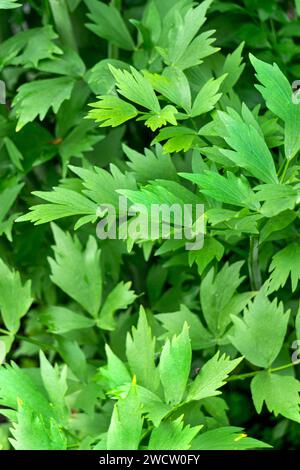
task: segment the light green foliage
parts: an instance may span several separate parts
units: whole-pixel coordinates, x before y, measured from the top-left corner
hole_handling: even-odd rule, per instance
[[[18,218],[18,221],[25,221],[29,220],[37,225],[45,223],[62,218],[77,215],[83,215],[89,217],[89,221],[95,220],[96,216],[97,205],[76,191],[61,187],[56,187],[52,192],[35,192],[36,196],[51,203],[49,204],[33,205],[35,206],[30,207],[30,212]],[[85,220],[83,217],[79,220]]]
[[[99,315],[97,322],[100,328],[104,329],[113,330],[115,326],[114,315],[116,311],[121,309],[125,309],[134,302],[137,296],[135,295],[134,291],[130,290],[131,284],[130,282],[126,283],[121,282],[110,292],[105,300],[101,309]]]
[[[67,77],[61,77],[43,80],[38,80],[33,83],[28,83],[20,87],[19,92],[14,101],[15,112],[18,117],[17,131],[21,130],[26,124],[34,120],[38,115],[41,121],[44,119],[49,109],[52,108],[53,112],[57,113],[62,104],[65,100],[70,98],[74,85],[74,80]]]
[[[33,300],[31,296],[31,283],[29,279],[24,285],[20,279],[20,275],[18,272],[11,270],[0,258],[0,308],[2,319],[7,329],[14,333],[16,333],[20,325],[20,320],[27,312],[30,307]]]
[[[290,84],[287,79],[276,64],[271,65],[259,60],[251,55],[250,59],[256,71],[256,75],[261,85],[257,85],[257,87],[266,101],[267,106],[272,112],[285,122],[285,153],[288,160],[292,159],[300,149],[300,145],[299,134],[297,130],[297,121],[299,120],[300,112],[299,102],[297,100],[297,94],[295,94],[293,100],[293,93]]]
[[[135,69],[132,66],[129,72],[125,70],[121,70],[111,66],[110,69],[116,81],[117,90],[119,94],[139,105],[152,111],[156,113],[160,113],[160,106],[158,100],[152,87],[149,81],[140,73]]]
[[[23,31],[16,35],[11,37],[2,43],[0,47],[0,59],[1,67],[8,64],[22,65],[27,67],[38,66],[41,60],[46,59],[52,59],[57,56],[54,54],[62,54],[62,50],[53,41],[58,37],[50,24],[41,28],[34,28]]]
[[[255,199],[255,193],[252,191],[246,178],[237,178],[233,173],[228,172],[226,177],[210,171],[207,171],[202,174],[182,174],[183,177],[198,185],[202,193],[211,197],[221,202],[238,206],[247,207],[254,210],[258,208],[257,202]]]
[[[79,330],[92,327],[95,323],[95,321],[83,315],[76,313],[69,309],[64,307],[58,306],[50,306],[42,311],[41,316],[41,320],[47,327],[50,331],[56,334],[63,334],[73,330]]]
[[[11,429],[11,433],[13,437],[10,441],[14,449],[19,450],[28,450],[28,449],[37,451],[44,450],[66,450],[67,446],[67,440],[62,431],[55,420],[51,418],[48,422],[38,415],[36,413],[33,409],[28,408],[20,402],[16,422]]]
[[[224,334],[226,328],[231,321],[230,315],[238,314],[245,306],[253,294],[249,292],[239,294],[235,292],[237,288],[243,281],[243,277],[239,274],[243,263],[238,262],[231,265],[225,264],[221,270],[215,276],[213,268],[209,271],[201,283],[200,292],[200,299],[204,316],[210,330],[217,338]]]
[[[49,362],[41,350],[40,352],[40,359],[41,375],[44,386],[50,401],[54,407],[56,414],[63,420],[66,411],[66,407],[64,397],[67,391],[67,386],[66,377],[67,369],[65,365],[60,374],[58,367],[53,367]]]
[[[95,238],[90,237],[87,243],[84,252],[78,239],[73,240],[69,233],[65,233],[57,226],[53,224],[52,228],[55,241],[54,250],[55,259],[49,258],[49,262],[52,272],[51,277],[52,281],[71,297],[79,303],[91,316],[96,317],[101,304],[102,286],[102,278],[101,269],[99,263],[100,255]],[[75,268],[80,265],[80,272]]]
[[[193,449],[198,450],[242,450],[253,449],[266,448],[271,447],[265,443],[249,437],[244,433],[242,428],[232,427],[222,427],[217,429],[211,430],[201,434],[194,440],[193,445]]]
[[[270,266],[270,272],[272,272],[270,279],[269,292],[275,291],[284,286],[289,276],[291,277],[292,291],[296,290],[300,276],[300,245],[297,243],[292,243],[274,255],[272,262]]]
[[[219,116],[223,124],[225,133],[224,138],[227,143],[233,150],[222,150],[222,154],[228,158],[238,166],[245,169],[258,179],[266,183],[275,183],[278,181],[273,158],[263,138],[256,128],[251,124],[246,123],[234,112],[228,113],[220,112]]]
[[[126,25],[118,10],[112,5],[107,5],[101,2],[94,0],[85,0],[90,12],[87,16],[96,24],[90,23],[86,26],[96,34],[101,37],[110,41],[117,46],[127,50],[131,50],[134,48],[134,44]]]
[[[0,3],[0,9],[12,9],[20,7],[21,5],[20,3],[16,3],[17,0],[1,0]]]
[[[186,450],[190,449],[192,440],[198,433],[202,426],[193,427],[191,428],[188,424],[185,428],[182,420],[182,416],[171,422],[164,422],[156,429],[151,433],[149,444],[149,450]]]
[[[134,450],[138,449],[140,439],[141,439],[142,426],[143,422],[141,414],[141,407],[136,387],[133,383],[130,389],[127,396],[124,398],[119,399],[118,403],[115,405],[107,436],[107,449],[112,450]]]
[[[249,307],[245,309],[243,319],[237,317],[233,317],[234,326],[233,333],[231,340],[234,345],[245,357],[248,360],[257,366],[266,368],[270,366],[279,354],[286,334],[289,312],[284,313],[284,309],[282,303],[278,304],[276,298],[271,303],[262,290],[249,305]],[[256,347],[253,349],[253,338],[256,338]]]
[[[187,396],[187,400],[200,400],[207,397],[218,395],[221,393],[218,389],[223,386],[230,372],[235,369],[242,359],[242,357],[231,361],[229,358],[224,355],[220,356],[218,352],[216,355],[204,364],[193,383],[192,383]]]
[[[159,368],[160,379],[164,389],[164,394],[166,402],[176,404],[181,401],[185,390],[190,371],[191,363],[191,349],[187,323],[185,323],[182,333],[176,337],[175,335],[171,340],[167,340],[162,351],[160,359]]]
[[[18,400],[20,400],[28,407],[44,417],[44,419],[48,420],[55,417],[54,409],[50,405],[47,398],[45,390],[30,377],[27,372],[19,368],[14,363],[10,366],[0,366],[0,401],[1,405],[16,410],[18,409]]]
[[[136,328],[134,327],[132,331],[132,335],[128,332],[126,344],[126,353],[131,371],[137,378],[137,384],[145,387],[152,391],[157,389],[159,380],[158,371],[155,364],[155,338],[153,338],[151,330],[148,324],[145,311],[141,308],[139,316],[139,320]]]
[[[265,402],[269,411],[274,413],[276,417],[279,413],[280,414],[287,418],[295,421],[299,423],[300,419],[299,405],[300,403],[299,395],[300,387],[300,382],[293,377],[288,375],[271,374],[267,372],[261,372],[252,380],[251,385],[252,396],[254,404],[258,413],[261,413],[263,404]]]
[[[122,100],[116,96],[102,96],[99,101],[98,101],[89,105],[96,109],[89,111],[88,117],[96,122],[100,122],[100,127],[104,127],[109,126],[116,127],[130,119],[134,118],[138,113],[136,108],[130,104]]]

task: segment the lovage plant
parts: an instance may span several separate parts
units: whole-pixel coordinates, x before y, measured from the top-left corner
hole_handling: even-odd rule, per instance
[[[136,0],[43,0],[0,0],[0,68],[1,72],[0,103],[0,444],[2,449],[33,450],[190,450],[299,449],[300,428],[299,369],[300,320],[299,299],[300,259],[299,220],[300,185],[298,157],[300,148],[299,47],[300,1]]]

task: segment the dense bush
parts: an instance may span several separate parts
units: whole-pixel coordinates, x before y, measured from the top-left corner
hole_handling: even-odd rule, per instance
[[[0,141],[0,363],[0,442],[2,449],[220,449],[299,448],[300,428],[297,338],[300,334],[300,315],[298,309],[300,266],[299,220],[300,187],[298,157],[300,146],[299,63],[300,1],[270,0],[203,0],[113,0],[109,3],[96,0],[0,0],[0,64],[1,70]],[[119,201],[120,196],[130,204],[143,204],[150,223],[153,204],[176,204],[180,207],[204,205],[204,245],[195,249],[186,249],[187,238],[177,239],[174,215],[169,238],[130,231],[124,239],[100,239],[96,230],[99,219],[106,220],[109,208],[115,208],[118,221],[125,215]],[[128,226],[137,229],[138,213],[130,217]]]

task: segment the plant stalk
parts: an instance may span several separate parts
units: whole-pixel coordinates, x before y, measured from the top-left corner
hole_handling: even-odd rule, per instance
[[[58,33],[63,44],[68,47],[77,51],[77,46],[72,24],[66,0],[49,0],[49,2],[53,17],[56,29]]]
[[[258,291],[261,287],[262,285],[262,281],[260,268],[259,263],[259,240],[257,236],[251,236],[250,239],[250,249],[248,263],[249,274],[251,286],[252,290]]]

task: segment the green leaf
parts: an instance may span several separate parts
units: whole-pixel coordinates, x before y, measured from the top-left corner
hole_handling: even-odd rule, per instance
[[[160,426],[152,431],[148,447],[149,450],[187,450],[191,448],[191,443],[200,430],[202,426],[197,426],[191,427],[190,425],[184,426],[183,416],[181,416],[173,421],[169,421],[161,423]]]
[[[54,187],[52,191],[47,192],[35,191],[33,194],[40,198],[50,202],[50,204],[38,204],[29,208],[30,212],[21,216],[17,220],[17,222],[31,221],[36,225],[43,224],[55,220],[66,217],[78,215],[85,215],[89,216],[89,221],[95,221],[96,217],[97,205],[93,202],[79,193],[70,189],[59,187]]]
[[[95,95],[111,95],[115,88],[115,80],[113,75],[110,69],[110,65],[120,69],[125,69],[130,71],[130,67],[129,64],[123,61],[110,58],[112,59],[104,59],[97,63],[85,74],[84,78]]]
[[[73,78],[65,77],[58,77],[60,78],[55,78],[40,80],[36,80],[32,82],[21,85],[18,89],[18,93],[13,100],[13,105],[18,118],[18,122],[16,130],[19,131],[29,122],[33,121],[38,116],[42,121],[51,107],[56,114],[64,100],[70,99],[75,82]]]
[[[284,229],[290,225],[294,221],[296,217],[295,213],[291,211],[285,211],[271,218],[270,218],[262,228],[260,232],[260,242],[261,244],[267,240],[274,234],[276,237],[276,233]]]
[[[155,338],[152,337],[151,329],[148,324],[146,314],[143,308],[141,306],[137,327],[132,327],[132,334],[127,333],[126,348],[126,353],[128,361],[132,374],[136,375],[137,379],[137,384],[143,386],[151,391],[155,392],[159,384],[159,380],[158,371],[155,365]]]
[[[225,149],[221,150],[222,154],[228,158],[238,166],[245,169],[258,179],[266,183],[278,183],[274,162],[272,156],[262,136],[254,126],[248,123],[243,122],[242,118],[235,112],[231,110],[230,114],[219,111],[218,115],[224,126],[224,138],[227,143],[233,150],[229,150]]]
[[[171,127],[167,127],[160,130],[157,136],[153,139],[152,143],[156,143],[164,140],[168,140],[163,146],[163,153],[165,154],[183,151],[186,152],[191,148],[199,146],[201,142],[195,130],[186,127],[180,126],[175,127]]]
[[[124,398],[120,398],[114,408],[107,436],[107,450],[136,450],[138,449],[141,436],[143,421],[141,414],[141,406],[136,385],[133,384],[130,389],[128,395]]]
[[[140,117],[138,120],[145,120],[145,125],[151,129],[153,131],[155,131],[159,128],[167,124],[168,123],[175,125],[177,125],[177,123],[175,115],[177,114],[177,110],[174,106],[170,105],[166,105],[159,113],[148,113]]]
[[[209,271],[201,282],[200,291],[200,298],[203,314],[209,328],[217,339],[223,336],[227,327],[231,322],[231,315],[237,315],[246,305],[253,295],[253,292],[236,293],[236,290],[245,278],[240,276],[240,272],[243,262],[237,262],[231,265],[225,263],[221,270],[215,276],[213,268]]]
[[[175,67],[168,67],[163,70],[162,75],[145,72],[145,76],[150,82],[155,90],[176,105],[182,108],[189,114],[191,110],[191,93],[189,83],[184,73],[179,69]]]
[[[271,273],[268,288],[268,292],[271,293],[277,290],[285,285],[289,277],[291,277],[292,291],[293,293],[296,289],[300,278],[300,245],[297,243],[291,243],[281,250],[274,255],[269,269]]]
[[[161,400],[161,398],[149,390],[143,387],[138,386],[138,392],[140,400],[142,404],[143,409],[142,410],[145,415],[156,427],[159,426],[162,420],[172,409],[172,407]]]
[[[160,379],[164,389],[165,402],[176,405],[181,402],[186,388],[191,366],[191,347],[187,323],[185,323],[181,334],[172,338],[171,340],[167,339],[160,356],[159,369]]]
[[[194,252],[194,251],[189,253],[189,261],[191,265],[195,261],[198,267],[198,271],[200,275],[202,275],[207,266],[215,259],[219,261],[221,260],[224,254],[224,246],[217,240],[213,238],[207,238],[205,241],[202,249],[198,251]]]
[[[179,335],[181,332],[186,322],[189,327],[189,334],[193,350],[200,350],[214,345],[215,341],[213,337],[204,327],[201,322],[200,318],[189,310],[185,305],[181,305],[179,311],[175,312],[158,314],[155,316],[162,324],[167,333],[168,338],[171,339],[175,335]]]
[[[17,332],[20,326],[20,319],[26,314],[32,303],[33,299],[31,296],[31,281],[29,280],[22,284],[19,273],[16,271],[10,270],[8,266],[0,258],[0,309],[2,318],[6,328],[13,333]]]
[[[216,103],[218,102],[222,95],[222,93],[218,93],[221,85],[227,75],[223,75],[217,79],[211,79],[201,88],[194,101],[191,112],[191,117],[195,117],[206,113],[214,109]]]
[[[187,396],[186,401],[196,400],[200,400],[207,397],[219,395],[221,393],[218,389],[224,385],[225,385],[227,379],[230,372],[236,368],[243,358],[240,358],[232,360],[223,353],[222,357],[218,351],[211,359],[204,364],[196,378],[191,385]]]
[[[58,423],[52,418],[48,420],[36,413],[35,408],[28,407],[27,404],[20,402],[17,415],[17,419],[10,431],[13,437],[9,439],[15,450],[29,450],[33,451],[48,450],[67,450],[67,440]]]
[[[202,58],[216,51],[212,48],[212,52],[208,48],[210,41],[207,45],[205,42],[210,34],[203,36],[196,36],[200,28],[204,23],[206,19],[206,13],[213,0],[205,0],[195,8],[190,7],[182,16],[175,11],[173,23],[168,33],[168,40],[165,49],[160,47],[159,51],[168,65],[175,66],[183,70],[184,69],[200,63]]]
[[[263,404],[265,402],[269,411],[274,413],[276,417],[279,414],[289,419],[300,423],[300,418],[299,405],[300,401],[299,396],[300,386],[300,382],[292,376],[282,375],[266,372],[260,372],[251,380],[251,389],[253,401],[256,409],[258,413],[261,413]]]
[[[3,140],[10,158],[12,162],[18,170],[23,171],[22,163],[21,162],[23,159],[23,157],[19,150],[16,146],[12,140],[7,137],[6,136]]]
[[[296,189],[291,186],[287,185],[277,184],[266,184],[254,187],[257,192],[256,199],[260,201],[265,201],[260,210],[263,215],[267,217],[273,217],[289,209],[293,210],[295,206],[298,201],[298,193]]]
[[[72,49],[67,48],[63,50],[63,55],[58,57],[54,57],[49,60],[42,60],[38,65],[38,69],[45,72],[50,73],[61,75],[64,75],[76,78],[82,78],[86,70],[85,64],[79,55],[76,51]]]
[[[56,337],[58,345],[58,351],[64,361],[70,368],[77,378],[78,377],[81,381],[86,382],[87,380],[87,363],[86,358],[83,352],[76,341],[67,339],[60,336]]]
[[[23,187],[23,183],[19,183],[13,179],[0,193],[0,199],[1,203],[0,208],[0,234],[6,233],[5,234],[9,241],[12,241],[12,230],[13,224],[15,220],[19,214],[12,214],[6,217],[9,213],[9,212],[13,205],[18,195]]]
[[[56,414],[62,419],[67,416],[66,413],[67,411],[65,401],[65,397],[67,390],[66,373],[67,375],[67,366],[64,366],[60,374],[58,366],[52,367],[52,366],[42,351],[40,351],[40,368],[42,380],[50,401],[54,407]]]
[[[234,323],[234,327],[232,335],[230,339],[232,343],[241,354],[254,365],[265,368],[270,367],[278,355],[282,347],[287,329],[289,315],[289,311],[284,314],[284,308],[282,303],[277,304],[277,298],[270,302],[262,289],[250,304],[246,310],[245,308],[243,319],[236,317],[232,317]],[[253,347],[253,338],[255,338],[255,347]]]
[[[112,5],[106,5],[102,2],[95,0],[84,0],[90,12],[87,17],[95,23],[90,23],[85,26],[89,29],[102,38],[103,38],[122,49],[128,50],[130,51],[134,49],[134,43],[126,25],[118,10]]]
[[[242,63],[242,54],[244,43],[241,43],[233,52],[227,55],[225,61],[223,65],[223,71],[222,69],[223,74],[226,74],[226,77],[222,85],[222,92],[227,93],[231,91],[239,79],[246,65]]]
[[[0,401],[1,405],[18,410],[18,399],[19,399],[30,408],[47,420],[55,417],[54,411],[46,397],[44,389],[36,384],[25,370],[21,369],[13,363],[10,365],[0,366]]]
[[[1,43],[0,48],[0,68],[1,68],[8,64],[17,65],[21,65],[25,67],[38,67],[41,60],[55,58],[55,54],[63,54],[62,50],[55,44],[54,40],[58,37],[51,25],[47,25],[41,28],[30,28],[24,31],[21,31]]]
[[[3,9],[14,9],[19,7],[23,5],[19,3],[15,3],[18,1],[17,0],[0,0],[0,10]]]
[[[149,180],[162,179],[176,181],[177,179],[176,169],[169,155],[164,155],[162,151],[162,147],[159,145],[156,146],[155,150],[145,149],[144,154],[140,153],[124,144],[122,147],[124,152],[130,161],[126,163],[133,172],[135,177],[138,182],[145,183]]]
[[[80,314],[74,312],[68,308],[64,307],[51,305],[42,310],[40,317],[43,324],[46,325],[50,332],[61,335],[74,330],[80,330],[93,327],[95,325],[95,321]]]
[[[104,377],[108,389],[111,390],[123,385],[132,381],[131,376],[127,368],[123,362],[118,358],[106,343],[105,349],[107,357],[107,365],[100,368],[99,373],[101,377]]]
[[[47,25],[36,34],[31,37],[23,51],[20,55],[13,59],[12,63],[15,65],[24,65],[28,67],[32,66],[37,68],[41,60],[48,59],[54,59],[56,54],[61,55],[63,52],[55,43],[54,41],[58,36],[53,30],[52,26]]]
[[[232,172],[227,172],[226,177],[215,172],[206,170],[201,174],[180,173],[180,176],[191,181],[199,186],[202,193],[219,201],[225,203],[238,206],[247,207],[252,210],[256,210],[259,208],[259,204],[255,199],[255,195],[250,186],[247,179],[243,176],[237,177]]]
[[[12,179],[11,184],[10,184],[1,191],[0,196],[1,200],[0,211],[0,221],[2,222],[14,203],[19,193],[23,187],[23,183],[18,183],[17,181],[13,180]]]
[[[82,193],[99,204],[111,204],[118,208],[119,204],[119,196],[116,191],[122,188],[131,189],[136,189],[136,183],[134,177],[129,174],[123,174],[115,165],[110,165],[110,172],[97,167],[92,170],[85,169],[80,167],[70,166],[70,169],[83,180],[83,185],[85,188]]]
[[[90,236],[84,252],[79,241],[76,237],[73,240],[69,233],[65,233],[57,226],[52,223],[52,229],[55,241],[54,251],[55,259],[48,258],[52,273],[51,279],[54,283],[75,300],[92,316],[96,318],[101,304],[102,284],[102,277],[100,263],[100,252],[98,249],[96,239]]]
[[[137,297],[132,289],[130,291],[131,282],[123,283],[125,282],[120,282],[107,296],[100,311],[97,323],[100,328],[107,330],[112,330],[115,328],[116,324],[114,317],[115,314],[118,310],[125,309],[134,302]]]
[[[286,159],[291,160],[296,155],[300,148],[300,138],[298,130],[298,124],[300,117],[300,104],[297,95],[293,95],[292,89],[290,84],[279,68],[277,64],[272,65],[264,62],[250,55],[251,62],[256,71],[256,76],[261,84],[256,86],[265,100],[268,107],[272,112],[283,120],[285,125],[285,142],[284,140]]]
[[[82,158],[84,157],[84,153],[92,151],[96,143],[102,140],[105,136],[89,134],[89,132],[91,129],[91,122],[85,121],[76,127],[64,138],[62,142],[59,146],[59,152],[62,158],[63,168],[63,175],[65,175],[70,159],[75,157]]]
[[[202,433],[193,440],[192,447],[193,450],[209,450],[213,451],[218,450],[241,450],[265,448],[270,448],[271,446],[261,441],[249,437],[244,433],[242,428],[228,426],[215,429]]]
[[[130,67],[130,73],[126,70],[121,70],[116,68],[111,65],[110,69],[116,81],[117,90],[119,94],[120,94],[129,100],[146,108],[158,114],[160,113],[160,105],[157,97],[149,80],[145,77],[133,67]]]
[[[109,95],[105,96],[99,96],[100,100],[89,105],[96,109],[90,110],[87,117],[94,120],[95,122],[99,123],[100,127],[105,127],[110,126],[114,127],[118,126],[131,119],[137,116],[138,113],[136,108],[132,105],[117,97],[118,96]]]

